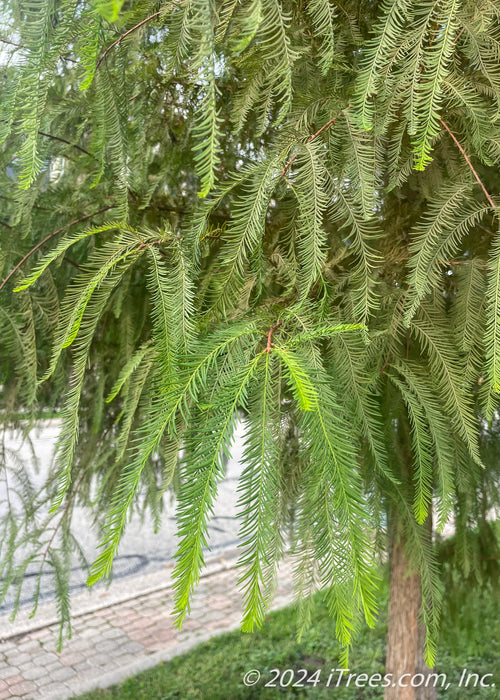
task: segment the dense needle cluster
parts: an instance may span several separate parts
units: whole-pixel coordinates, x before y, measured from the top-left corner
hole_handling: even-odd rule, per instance
[[[491,0],[386,0],[379,2],[345,0],[178,0],[167,2],[109,0],[2,2],[1,30],[0,181],[0,256],[1,419],[5,431],[19,415],[33,421],[43,406],[55,407],[63,421],[53,471],[44,489],[38,493],[22,471],[0,465],[6,496],[1,505],[0,593],[22,582],[23,572],[53,570],[63,621],[69,620],[68,582],[72,551],[80,552],[70,530],[74,505],[87,505],[103,538],[100,551],[89,571],[90,583],[108,575],[131,508],[148,509],[160,519],[165,489],[175,487],[180,540],[175,575],[177,621],[181,624],[202,567],[209,519],[238,420],[245,424],[244,464],[238,489],[242,544],[240,582],[244,596],[243,630],[261,625],[273,592],[277,566],[285,548],[291,547],[304,626],[308,621],[307,595],[318,586],[324,588],[340,642],[347,648],[361,618],[372,624],[376,614],[376,560],[392,527],[403,533],[409,556],[421,574],[428,661],[434,658],[442,586],[425,522],[434,501],[438,530],[455,514],[458,562],[467,576],[480,576],[480,540],[468,536],[494,503],[497,466],[480,444],[495,435],[495,410],[500,389],[500,237],[498,231],[500,140],[500,4]],[[10,505],[9,488],[25,503],[23,515]]]

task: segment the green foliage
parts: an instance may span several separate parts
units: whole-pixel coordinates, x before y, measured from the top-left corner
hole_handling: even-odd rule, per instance
[[[177,621],[181,624],[204,562],[210,517],[238,421],[244,423],[245,443],[239,491],[242,548],[240,582],[244,598],[243,629],[261,626],[272,598],[278,561],[288,547],[294,559],[301,634],[312,617],[308,594],[321,584],[343,651],[342,661],[363,620],[373,625],[377,603],[376,561],[398,531],[404,539],[411,564],[421,575],[428,662],[435,658],[442,590],[436,557],[426,526],[434,506],[440,531],[453,515],[458,532],[455,565],[469,575],[479,547],[471,532],[483,524],[498,491],[498,465],[494,457],[500,384],[500,343],[498,209],[500,142],[499,15],[496,4],[391,0],[382,2],[188,0],[181,2],[35,2],[19,8],[4,0],[1,17],[11,22],[15,42],[2,44],[0,270],[0,391],[5,499],[1,504],[0,599],[12,584],[19,599],[27,567],[52,568],[63,622],[69,619],[68,578],[74,505],[88,508],[102,541],[94,564],[86,567],[90,584],[112,573],[113,559],[131,511],[148,509],[158,523],[168,487],[176,491],[180,540],[175,571]],[[40,494],[10,461],[4,435],[22,412],[27,430],[42,407],[56,411],[62,422],[55,463]],[[8,486],[17,483],[23,515],[10,508]]]
[[[487,301],[488,305],[488,324],[485,338],[485,342],[487,362],[488,381],[492,391],[496,393],[500,393],[500,306],[500,246],[497,238],[492,247],[492,254],[490,261],[488,276]],[[491,411],[487,416],[491,420]]]

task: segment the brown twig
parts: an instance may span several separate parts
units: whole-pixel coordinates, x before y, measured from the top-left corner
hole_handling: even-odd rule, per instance
[[[87,220],[99,214],[114,208],[115,205],[111,205],[72,221],[53,232],[49,234],[35,246],[17,263],[13,269],[2,282],[0,285],[0,292],[10,279],[30,256],[44,244],[67,228]]]
[[[463,34],[465,30],[465,27],[463,27],[459,33],[455,38],[453,42],[455,44],[457,43]],[[475,18],[473,17],[472,16],[471,21]]]
[[[389,361],[389,360],[392,350],[394,339],[392,336],[391,340],[387,354],[379,374],[383,375],[385,373],[385,369]],[[399,324],[399,319],[396,327],[396,331]]]
[[[454,40],[454,42],[452,43],[456,44],[466,30],[466,26],[464,26]],[[470,22],[473,22],[475,18],[475,15],[473,15],[470,20]],[[486,7],[480,10],[481,13],[485,11],[486,9]]]
[[[165,242],[161,239],[158,240],[149,242],[143,242],[139,245],[137,249],[138,251],[141,250],[150,245],[159,245],[163,242]]]
[[[26,47],[18,43],[13,42],[9,40],[3,39],[5,38],[0,38],[0,42],[18,48],[23,49],[27,48]],[[77,63],[77,60],[71,58],[66,56],[60,56],[60,58],[69,62],[76,63]]]
[[[282,322],[283,321],[277,321],[279,322],[274,325],[272,325],[268,333],[267,340],[267,345],[265,350],[268,354],[271,350],[273,345],[272,342],[272,336],[275,331],[276,330],[281,326]]]
[[[471,263],[473,261],[440,261],[441,264],[446,265],[459,265],[457,266],[463,265],[467,265]],[[487,270],[491,268],[487,265],[482,265],[481,264],[480,269],[485,269]]]
[[[123,39],[145,24],[154,19],[167,10],[163,7],[162,9],[146,18],[130,29],[124,33],[115,41],[106,48],[101,56],[97,62],[96,67],[96,72],[106,57],[109,52],[116,46],[121,43]]]
[[[80,271],[82,271],[83,268],[80,265],[70,258],[66,256],[64,256],[63,260],[72,266]]]
[[[68,140],[58,136],[44,132],[39,130],[37,131],[38,135],[45,137],[51,140],[55,140],[68,145],[72,147],[89,156],[95,160],[97,160],[95,156],[84,148]],[[6,120],[0,120],[1,123],[6,123]]]
[[[335,122],[338,117],[336,116],[331,119],[325,124],[314,134],[306,141],[307,144],[310,143],[318,137],[321,133]],[[293,163],[299,154],[295,154],[286,164],[283,169],[281,173],[282,177],[285,177],[288,170]]]
[[[461,145],[457,139],[443,119],[439,119],[441,123],[449,134],[465,159],[475,178],[482,189],[485,195],[493,210],[496,210],[496,206],[472,164],[470,159]]]
[[[6,44],[10,45],[17,48],[24,48],[24,46],[18,43],[7,40],[3,38],[0,38],[0,42]]]
[[[67,140],[61,137],[56,136],[42,131],[38,131],[38,134],[47,138],[61,142],[66,144],[72,147],[93,158],[96,158],[91,153],[82,147]]]

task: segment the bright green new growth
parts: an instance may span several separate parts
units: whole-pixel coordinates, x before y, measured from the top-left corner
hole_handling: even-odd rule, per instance
[[[159,524],[168,487],[176,493],[180,542],[174,571],[176,624],[182,624],[204,563],[210,519],[237,425],[242,421],[245,438],[238,506],[241,528],[240,582],[244,601],[242,630],[262,625],[274,592],[279,561],[287,551],[293,561],[301,629],[309,623],[308,596],[319,585],[324,591],[345,654],[362,619],[373,625],[377,607],[377,562],[399,524],[410,562],[421,575],[427,661],[434,663],[440,606],[440,576],[426,526],[433,510],[439,532],[454,514],[458,537],[457,562],[469,576],[472,558],[480,555],[469,542],[471,529],[481,526],[498,493],[497,466],[487,445],[495,434],[500,382],[500,248],[498,222],[500,143],[500,10],[494,2],[391,0],[381,2],[187,0],[159,3],[35,1],[19,9],[5,0],[2,16],[12,23],[15,43],[2,31],[1,182],[0,390],[5,501],[1,502],[0,600],[13,584],[19,599],[24,571],[36,566],[39,583],[47,565],[54,571],[62,618],[68,623],[71,551],[84,559],[70,529],[75,505],[88,508],[102,537],[95,563],[82,562],[91,584],[109,575],[130,512],[148,510]],[[55,461],[45,488],[37,495],[27,475],[8,469],[5,433],[17,410],[32,418],[47,404],[63,417]],[[10,482],[24,508],[22,518],[8,500]]]

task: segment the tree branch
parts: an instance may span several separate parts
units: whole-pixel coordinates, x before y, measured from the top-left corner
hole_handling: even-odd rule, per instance
[[[57,235],[67,228],[75,225],[106,211],[107,211],[115,207],[115,205],[111,205],[72,221],[53,232],[49,234],[41,241],[36,245],[17,263],[13,269],[2,282],[0,285],[0,292],[6,284],[28,258],[49,240]]]
[[[272,326],[271,327],[268,333],[267,340],[267,345],[265,351],[265,352],[269,353],[271,351],[272,347],[272,336],[275,330],[276,330],[280,327],[282,322],[280,320],[279,322]]]
[[[66,256],[64,256],[63,260],[68,263],[75,268],[81,271],[82,271],[82,267],[79,265],[74,261],[68,257]]]
[[[5,44],[10,45],[16,48],[25,49],[26,47],[22,45],[3,38],[0,38],[0,42]],[[60,56],[60,58],[69,62],[76,63],[78,63],[78,61],[69,57],[65,56]]]
[[[306,141],[307,144],[312,142],[314,140],[326,129],[334,123],[338,117],[336,116],[331,119],[325,124],[314,134]],[[299,154],[295,154],[286,164],[283,169],[281,173],[282,177],[286,177],[285,176],[288,170],[293,163]]]
[[[166,11],[167,8],[163,8],[155,13],[149,16],[127,31],[119,36],[120,37],[106,48],[101,56],[97,62],[96,67],[96,72],[109,52],[116,46],[121,43],[124,38],[129,35],[142,26],[156,18],[161,14]]]
[[[47,138],[61,142],[66,144],[72,147],[93,158],[96,158],[91,153],[82,147],[67,140],[61,137],[55,136],[46,132],[38,131],[38,134]]]
[[[470,159],[461,145],[457,139],[443,119],[439,119],[441,123],[449,134],[465,159],[475,178],[482,189],[487,199],[494,211],[496,210],[496,206],[472,164]]]

